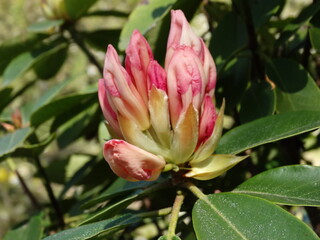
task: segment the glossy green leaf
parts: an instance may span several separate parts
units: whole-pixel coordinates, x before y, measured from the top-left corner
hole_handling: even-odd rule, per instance
[[[198,240],[206,240],[210,239],[223,240],[267,240],[271,239],[284,240],[292,239],[303,240],[314,240],[318,239],[317,235],[304,223],[283,209],[265,200],[258,198],[246,195],[230,193],[208,195],[206,200],[198,200],[193,208],[192,215],[193,224],[196,234]]]
[[[50,119],[51,118],[71,109],[76,106],[79,106],[88,100],[92,99],[92,98],[96,97],[96,93],[89,92],[89,93],[76,94],[74,95],[68,96],[58,99],[43,106],[33,113],[31,117],[31,123],[33,126],[37,126]]]
[[[267,70],[267,74],[271,81],[273,81],[276,85],[277,107],[277,111],[281,112],[303,110],[320,111],[320,104],[316,104],[320,102],[320,91],[315,82],[307,71],[300,65],[296,62],[288,59],[274,59],[268,66]]]
[[[37,22],[33,24],[28,27],[28,31],[33,32],[44,32],[48,31],[53,28],[61,25],[65,22],[61,19],[57,19],[59,20],[46,20],[39,22]]]
[[[128,21],[123,28],[120,37],[120,41],[118,46],[121,51],[125,50],[128,44],[134,29],[138,29],[143,35],[154,26],[158,22],[168,13],[172,6],[177,0],[154,0],[152,1],[146,1],[137,6],[131,13],[129,17]]]
[[[76,19],[80,17],[85,14],[91,6],[97,2],[97,0],[64,0],[65,2],[66,9],[68,16],[72,18],[72,19]]]
[[[280,1],[278,0],[267,0],[269,1],[261,0],[250,0],[251,11],[253,23],[256,28],[259,28],[269,21],[269,20],[279,9],[280,5]]]
[[[10,84],[10,83],[16,79],[26,71],[37,62],[43,58],[54,53],[55,53],[61,49],[66,47],[66,44],[62,43],[60,44],[56,44],[44,46],[41,48],[36,50],[25,52],[21,54],[10,62],[10,63],[6,68],[3,75],[3,84],[6,85]]]
[[[151,182],[144,181],[134,182],[129,182],[121,178],[118,178],[104,193],[100,194],[100,196],[89,201],[85,203],[82,207],[85,208],[91,207],[99,203],[100,203],[104,202],[114,197],[121,195],[127,194],[134,191],[135,190],[145,188],[155,183]]]
[[[30,132],[31,129],[28,127],[24,128],[22,128],[15,131],[11,133],[9,133],[5,135],[0,136],[0,156],[2,156],[8,154],[12,152],[17,148],[21,146],[24,141],[28,136]]]
[[[25,224],[15,229],[10,230],[6,235],[5,235],[3,240],[40,240],[42,237],[43,228],[42,225],[42,219],[41,215],[36,215],[32,217],[31,217],[29,221]]]
[[[138,222],[142,220],[140,216],[130,214],[121,215],[102,221],[90,224],[66,230],[45,238],[42,240],[83,240],[90,239],[100,234],[122,229],[130,225]]]
[[[240,115],[240,119],[242,123],[249,122],[253,120],[273,114],[275,110],[275,92],[272,90],[271,85],[265,82],[261,82],[259,83],[253,83],[250,87],[245,93],[242,99],[241,104]]]
[[[273,202],[281,204],[290,205],[315,206],[320,206],[320,193],[319,189],[320,185],[320,167],[304,165],[297,165],[293,166],[287,166],[269,170],[254,176],[237,187],[233,192],[251,195],[266,199]]]
[[[226,62],[230,58],[236,57],[237,53],[241,49],[245,48],[247,44],[248,38],[246,32],[246,28],[244,23],[241,18],[237,14],[233,13],[228,13],[219,24],[213,33],[209,47],[217,65],[218,72]]]
[[[316,129],[320,127],[320,111],[296,111],[294,112],[288,112],[276,115],[268,116],[239,126],[226,133],[220,140],[217,150],[218,153],[231,154],[235,154],[254,147],[271,142],[286,138]]]

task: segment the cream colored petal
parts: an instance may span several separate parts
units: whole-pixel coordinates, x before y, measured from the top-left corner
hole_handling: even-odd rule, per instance
[[[172,144],[172,152],[173,162],[176,164],[181,164],[187,162],[189,158],[192,154],[196,146],[198,139],[198,113],[191,103],[187,110],[178,122],[174,130],[174,134]]]
[[[184,175],[187,177],[196,178],[194,179],[203,180],[209,180],[219,176],[249,156],[237,156],[231,155],[215,154],[205,160],[201,162],[191,163],[191,171]]]
[[[162,90],[157,89],[153,86],[149,94],[149,108],[151,123],[161,144],[167,148],[170,148],[171,138],[172,138],[171,133],[170,121],[168,101],[168,97],[164,91]]]
[[[139,128],[137,124],[136,124],[132,121],[120,115],[118,117],[119,124],[123,135],[126,141],[156,155],[160,155],[166,157],[167,157],[168,154],[152,139],[142,132]]]
[[[218,115],[213,132],[211,136],[207,139],[207,141],[202,144],[197,150],[192,158],[191,163],[195,163],[200,162],[212,155],[218,145],[220,139],[222,134],[223,126],[223,121],[225,106],[225,102],[224,99]]]

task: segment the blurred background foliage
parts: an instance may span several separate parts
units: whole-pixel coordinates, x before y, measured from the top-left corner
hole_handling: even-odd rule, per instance
[[[102,142],[109,137],[105,129],[97,98],[97,81],[101,76],[106,46],[112,44],[123,54],[133,29],[137,28],[146,36],[158,61],[163,64],[170,19],[169,9],[183,9],[196,34],[205,39],[216,62],[218,75],[218,84],[216,92],[217,106],[221,104],[222,98],[226,99],[225,131],[266,116],[299,110],[320,111],[320,1],[304,0],[252,0],[248,1],[208,0],[164,0],[143,1],[133,0],[90,0],[85,1],[65,0],[65,7],[47,11],[42,9],[50,8],[50,0],[42,1],[44,8],[38,1],[4,0],[0,2],[0,161],[0,223],[0,239],[39,239],[67,228],[109,218],[120,212],[128,213],[150,211],[171,206],[174,198],[174,187],[165,185],[166,199],[160,198],[164,187],[160,183],[160,191],[150,190],[148,183],[128,184],[114,176],[103,159],[101,151]],[[250,177],[266,170],[280,166],[303,163],[320,166],[319,130],[311,132],[302,131],[296,136],[247,150],[251,157],[220,178],[200,184],[204,191],[212,193],[216,190],[229,191]],[[99,231],[101,239],[111,233],[107,239],[156,239],[168,225],[168,218],[135,218],[130,216],[109,231]],[[288,208],[320,233],[320,217],[318,208],[307,209],[308,215],[302,207]],[[186,214],[179,227],[187,239],[195,239]],[[184,207],[189,210],[196,199],[189,195],[192,200]],[[18,238],[29,232],[28,238]]]

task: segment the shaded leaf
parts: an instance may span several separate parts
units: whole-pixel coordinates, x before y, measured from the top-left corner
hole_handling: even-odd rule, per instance
[[[143,35],[149,30],[168,13],[172,6],[177,0],[154,0],[152,1],[147,1],[137,6],[131,13],[129,17],[128,21],[123,28],[121,32],[119,45],[118,46],[121,51],[125,50],[128,44],[134,29],[138,29]]]
[[[100,234],[122,229],[130,225],[138,222],[142,220],[140,216],[129,214],[117,216],[116,217],[102,221],[70,229],[60,232],[51,236],[44,238],[44,240],[83,240],[90,239]]]
[[[320,193],[319,189],[320,185],[320,167],[317,167],[305,165],[298,165],[294,166],[287,166],[269,170],[254,176],[237,187],[233,192],[251,195],[266,199],[279,204],[291,205],[314,206],[320,206]]]
[[[233,129],[225,134],[220,141],[217,150],[218,153],[231,154],[235,154],[254,147],[271,142],[286,138],[316,129],[320,127],[320,111],[298,111],[294,112],[288,112],[276,115],[265,117],[242,125]]]
[[[259,83],[253,83],[250,87],[245,93],[242,99],[241,104],[240,115],[240,119],[242,123],[249,122],[253,120],[273,114],[275,110],[275,92],[271,88],[271,86],[265,82]]]
[[[279,9],[280,5],[281,4],[279,0],[267,0],[269,1],[261,0],[250,0],[251,11],[253,23],[256,28],[260,28],[262,26],[267,22],[268,22],[271,17],[276,14]]]
[[[37,126],[50,119],[51,118],[71,109],[75,106],[81,106],[82,103],[87,101],[88,100],[96,97],[96,92],[92,93],[93,92],[87,92],[89,93],[84,93],[67,96],[54,101],[47,104],[43,106],[33,113],[31,117],[31,123],[33,126]]]
[[[267,70],[268,78],[276,84],[277,106],[277,111],[281,112],[303,110],[320,111],[320,105],[315,103],[320,103],[320,91],[319,89],[310,75],[303,67],[296,62],[288,59],[276,59],[268,64]]]
[[[42,237],[43,228],[42,225],[42,219],[41,215],[35,215],[25,224],[15,229],[10,230],[6,235],[5,235],[3,240],[14,240],[12,239],[21,240],[40,240]]]
[[[65,22],[61,19],[57,19],[59,20],[46,20],[39,22],[37,22],[33,24],[28,27],[28,31],[33,32],[44,32],[48,31],[53,28],[61,25]]]
[[[66,8],[66,10],[68,14],[72,19],[76,19],[80,17],[85,14],[92,5],[96,3],[97,0],[64,0]]]
[[[55,43],[57,42],[44,46],[38,49],[22,53],[18,57],[14,58],[6,68],[3,75],[3,84],[6,85],[10,84],[12,81],[16,79],[42,58],[52,54],[55,53],[61,49],[66,47],[66,43]]]
[[[106,51],[107,45],[110,44],[111,44],[116,47],[119,41],[120,34],[120,30],[116,29],[113,30],[98,30],[90,32],[81,32],[81,34],[83,37],[85,41],[86,41],[92,46],[100,50],[105,51]]]
[[[231,193],[223,193],[206,196],[209,197],[205,200],[199,199],[196,203],[192,212],[192,216],[193,224],[196,234],[198,240],[204,240],[213,239],[222,240],[226,239],[231,240],[267,240],[271,239],[284,240],[290,239],[307,240],[318,239],[317,235],[304,223],[283,209],[265,200],[258,198],[246,195]]]
[[[9,133],[0,137],[0,155],[1,157],[12,152],[17,148],[22,145],[22,144],[29,134],[31,129],[28,127],[24,128],[22,128],[15,131],[11,133]]]

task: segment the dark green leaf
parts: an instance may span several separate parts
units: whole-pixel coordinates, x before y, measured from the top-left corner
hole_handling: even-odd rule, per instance
[[[320,11],[311,19],[310,24],[311,26],[309,30],[310,37],[310,41],[312,45],[313,48],[320,52]]]
[[[63,65],[67,57],[68,49],[67,45],[65,48],[62,48],[55,52],[42,58],[38,61],[35,64],[33,68],[35,71],[38,77],[42,79],[48,79],[54,77],[58,72]]]
[[[276,84],[277,104],[277,110],[281,112],[303,110],[320,111],[320,104],[315,104],[320,102],[320,91],[319,89],[310,75],[303,67],[294,61],[287,59],[276,59],[269,63],[267,70],[268,77]]]
[[[280,1],[278,0],[267,0],[269,1],[261,0],[250,0],[251,11],[253,23],[256,28],[260,28],[262,26],[267,22],[268,22],[271,17],[276,14],[279,9],[280,5]]]
[[[220,140],[217,150],[218,153],[231,154],[235,154],[254,147],[267,143],[290,137],[296,135],[319,128],[320,126],[320,111],[298,111],[294,112],[288,112],[276,115],[266,117],[241,125],[226,133]]]
[[[240,115],[240,119],[242,123],[249,122],[253,120],[273,114],[275,109],[275,92],[271,88],[269,84],[265,82],[259,83],[253,83],[250,87],[245,93],[242,99],[241,104]]]
[[[43,228],[42,227],[42,218],[40,215],[36,215],[31,218],[27,223],[18,228],[10,230],[6,235],[5,234],[4,240],[40,240],[42,237]]]
[[[138,29],[143,35],[149,30],[168,13],[172,6],[177,0],[154,0],[152,1],[146,1],[137,6],[132,12],[129,17],[128,21],[121,31],[120,40],[118,47],[121,51],[125,50],[128,44],[134,29]]]
[[[118,178],[104,193],[100,194],[100,196],[85,203],[82,207],[85,208],[91,207],[99,203],[105,202],[106,201],[114,197],[132,192],[135,190],[144,188],[149,186],[153,184],[153,182],[140,181],[138,182],[129,182],[121,178]]]
[[[320,193],[319,189],[320,183],[320,167],[317,167],[305,165],[298,165],[294,166],[287,166],[274,169],[261,173],[251,178],[236,188],[233,192],[247,194],[267,199],[268,200],[280,204],[291,205],[314,206],[320,206]]]
[[[109,44],[113,44],[111,45],[116,46],[119,41],[120,34],[120,30],[116,30],[118,29],[114,30],[98,30],[91,32],[81,32],[81,34],[83,37],[85,41],[86,41],[92,46],[100,50],[105,51],[106,51],[107,45]]]
[[[159,237],[158,240],[181,240],[181,238],[175,235],[175,236],[172,237],[164,236]]]
[[[64,0],[65,2],[66,10],[68,14],[68,16],[72,18],[72,19],[76,19],[80,17],[85,14],[88,10],[97,0]]]
[[[57,20],[46,20],[39,22],[33,24],[28,27],[28,31],[33,32],[46,32],[55,27],[57,27],[63,24],[64,21],[61,19]]]
[[[210,51],[213,55],[219,72],[221,68],[229,58],[235,57],[237,52],[242,49],[247,45],[248,38],[247,37],[245,25],[242,20],[237,14],[233,13],[228,13],[224,18],[219,24],[215,30],[211,39],[210,46]]]
[[[7,87],[0,90],[0,100],[1,98],[0,105],[0,114],[4,108],[10,103],[11,95],[13,88],[9,87]]]
[[[45,238],[42,240],[83,240],[90,239],[100,234],[122,229],[132,224],[134,224],[142,220],[140,216],[129,214],[117,216],[116,217],[102,221],[70,229],[66,230]]]
[[[231,61],[226,64],[223,70],[220,67],[220,72],[218,73],[218,77],[219,81],[217,83],[217,90],[221,85],[222,89],[222,93],[224,95],[220,98],[226,97],[226,109],[233,109],[240,101],[246,89],[248,82],[251,70],[251,64],[250,55],[245,52],[242,55],[232,59]],[[219,96],[219,92],[217,92],[217,96]]]
[[[15,131],[11,133],[9,133],[0,137],[0,156],[2,156],[8,154],[12,152],[17,148],[21,146],[24,141],[28,136],[30,132],[31,129],[28,127],[24,128],[22,128]]]
[[[55,53],[61,49],[66,47],[65,43],[56,44],[58,43],[54,43],[51,45],[47,45],[40,48],[36,50],[25,52],[21,54],[10,62],[10,63],[6,68],[3,75],[3,84],[6,85],[10,84],[10,83],[21,75],[32,66],[37,62],[43,58],[54,53]]]
[[[114,10],[108,10],[104,11],[98,10],[96,11],[90,12],[85,15],[85,17],[96,16],[103,16],[110,17],[108,16],[121,17],[125,17],[125,18],[129,16],[129,14],[128,13]]]
[[[230,240],[268,240],[272,239],[283,240],[307,240],[318,239],[317,235],[304,223],[292,215],[281,208],[265,200],[258,198],[246,195],[231,193],[222,193],[208,196],[206,200],[201,199],[197,201],[193,209],[192,216],[193,224],[196,234],[198,240],[206,240],[210,239],[223,240],[227,239]]]
[[[81,106],[82,103],[87,101],[89,99],[96,97],[96,92],[93,93],[91,92],[87,93],[85,93],[73,95],[65,97],[59,99],[49,103],[43,106],[32,114],[31,119],[31,123],[33,126],[37,126],[50,119],[51,118],[71,109],[76,106]]]

